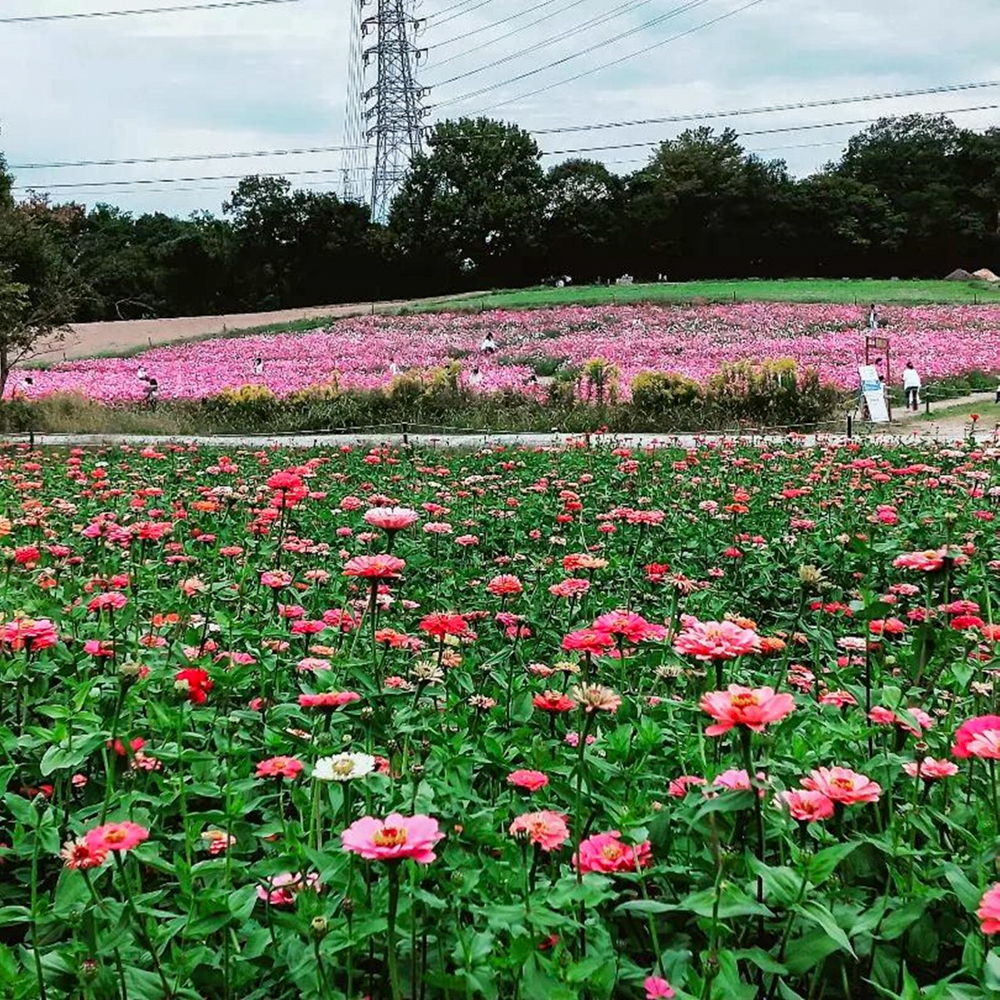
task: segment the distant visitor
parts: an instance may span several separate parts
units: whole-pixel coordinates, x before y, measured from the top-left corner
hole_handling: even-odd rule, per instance
[[[912,362],[908,362],[903,373],[903,383],[906,408],[913,411],[917,411],[919,403],[919,391],[922,385],[920,377],[918,373],[913,366]]]

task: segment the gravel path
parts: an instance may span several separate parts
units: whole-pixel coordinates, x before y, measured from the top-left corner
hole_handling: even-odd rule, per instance
[[[433,298],[319,306],[268,312],[73,324],[63,338],[52,338],[37,355],[39,360],[54,361],[79,359],[97,354],[115,353],[172,342],[198,338],[273,324],[311,319],[341,318],[372,313],[393,313],[402,308],[441,301],[441,296]],[[483,293],[469,293],[454,298],[474,297]]]

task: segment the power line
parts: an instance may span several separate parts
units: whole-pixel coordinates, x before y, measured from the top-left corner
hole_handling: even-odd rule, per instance
[[[475,35],[512,21],[557,2],[557,0],[542,0],[542,2],[493,22],[452,37],[442,42],[435,42],[432,47],[435,51]],[[468,53],[468,49],[451,58],[458,58]],[[524,30],[523,27],[515,30]],[[550,14],[545,17],[554,16]]]
[[[452,4],[439,11],[434,12],[425,16],[424,20],[433,21],[445,14],[464,6],[469,3],[475,2],[475,0],[458,0],[458,2]]]
[[[219,2],[198,3],[155,8],[144,8],[102,11],[0,17],[0,22],[8,24],[42,22],[142,15],[215,10],[302,2],[299,0],[219,0]]]
[[[902,98],[998,87],[1000,80],[994,80],[935,86],[924,88],[872,93],[860,95],[772,105],[724,111],[692,113],[663,117],[566,126],[533,130],[536,135],[555,134],[634,126],[676,123],[761,114]]]
[[[801,110],[988,88],[1000,86],[999,80],[942,85],[924,88],[875,93],[723,111],[694,112],[665,117],[572,125],[530,130],[536,135],[553,135],[625,127],[693,122],[724,118],[734,118],[796,110]],[[161,156],[34,162],[11,164],[9,169],[20,171],[42,169],[54,169],[241,159],[360,151],[369,148],[363,145],[337,145]],[[948,114],[992,108],[985,106],[981,108],[964,108],[936,113]],[[792,126],[792,129],[822,127],[826,125]]]
[[[187,183],[240,180],[248,175],[242,174],[194,176],[172,178],[126,179],[109,181],[71,182],[53,184],[17,185],[20,190],[46,190],[119,187],[124,186]],[[818,129],[845,127],[875,122],[878,118],[863,118],[817,123],[808,123],[764,129],[749,130],[738,134],[738,138],[809,131]],[[612,144],[542,151],[540,155],[545,157],[562,156],[659,146],[664,140]],[[292,177],[343,173],[343,168],[310,168],[283,172],[263,172],[256,175],[266,177]],[[999,109],[1000,104],[992,104],[950,109],[940,112],[949,115]],[[772,148],[806,148],[801,146]],[[340,150],[348,147],[331,147]]]
[[[471,13],[494,1],[492,0],[479,0],[479,2],[465,9],[452,14],[440,20],[435,19],[441,14],[434,16],[429,16],[427,20],[433,20],[435,28],[454,19]]]
[[[564,79],[526,93],[500,101],[491,106],[488,110],[543,93],[622,63],[633,58],[712,26],[759,5],[764,0],[752,0],[737,8],[638,50]]]
[[[664,21],[702,5],[709,0],[690,0],[656,18],[583,49],[578,50],[542,66],[526,71],[515,76],[486,86],[480,89],[440,103],[431,107],[440,108],[463,102],[507,85],[536,75],[607,46],[612,43],[657,25]],[[438,87],[463,77],[456,77],[448,81],[438,82]],[[501,59],[483,69],[509,60]],[[763,0],[753,0],[755,4]]]
[[[604,13],[519,50],[445,80],[431,81],[430,86],[441,87],[525,56],[540,49],[545,49],[554,44],[607,22],[625,13],[629,13],[652,2],[652,0],[626,0],[626,2]],[[645,24],[630,30],[627,34],[658,24],[662,20],[680,13],[692,6],[698,6],[709,0],[691,0],[680,8],[660,16]],[[572,58],[584,54],[586,49],[567,58]],[[506,39],[502,37],[493,41],[494,45]],[[507,38],[516,33],[516,29],[507,33]],[[621,36],[614,36],[609,42]]]

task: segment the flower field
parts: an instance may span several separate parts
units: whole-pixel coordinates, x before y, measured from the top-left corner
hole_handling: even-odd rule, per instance
[[[994,676],[1000,640],[997,451],[978,446],[806,447],[793,438],[768,452],[725,441],[690,451],[637,452],[606,446],[421,455],[385,449],[320,452],[0,450],[4,600],[0,658],[0,996],[15,998],[221,998],[627,1000],[631,998],[985,998],[1000,989],[997,765],[1000,731]]]
[[[32,374],[34,386],[15,380],[11,388],[33,397],[56,391],[79,391],[102,402],[141,401],[145,387],[135,374],[141,362],[158,381],[162,399],[199,399],[225,389],[259,381],[281,396],[334,379],[342,389],[388,387],[392,360],[401,369],[439,365],[459,356],[466,376],[475,365],[481,369],[481,391],[509,389],[538,393],[528,381],[534,362],[544,357],[577,366],[596,356],[617,363],[625,396],[633,376],[641,370],[676,371],[703,384],[726,361],[794,358],[801,368],[815,367],[824,381],[846,388],[854,388],[863,351],[864,311],[849,306],[754,303],[728,306],[674,307],[652,306],[563,307],[546,310],[366,317],[343,320],[324,331],[213,340],[152,349],[133,358],[100,358],[64,363]],[[925,381],[963,374],[973,369],[997,370],[997,332],[1000,327],[1000,306],[943,306],[935,307],[888,307],[879,313],[892,342],[898,370],[911,359]],[[488,330],[497,338],[498,354],[485,356],[477,348]],[[263,377],[253,376],[253,362],[258,355],[266,359]]]

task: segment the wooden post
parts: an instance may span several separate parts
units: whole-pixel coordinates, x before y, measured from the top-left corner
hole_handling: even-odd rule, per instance
[[[853,414],[849,413],[847,415],[847,439],[853,439]]]

